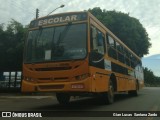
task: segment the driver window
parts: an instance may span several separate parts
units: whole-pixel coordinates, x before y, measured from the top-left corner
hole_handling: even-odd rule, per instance
[[[91,27],[91,44],[92,50],[97,52],[103,55],[104,53],[104,34],[100,31],[94,27],[92,25]]]

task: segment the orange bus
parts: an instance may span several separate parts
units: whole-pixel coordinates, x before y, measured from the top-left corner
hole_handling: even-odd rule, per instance
[[[61,104],[67,104],[69,101],[71,96],[92,95],[98,95],[104,103],[108,103],[110,104],[114,102],[114,97],[115,93],[123,92],[127,92],[132,95],[137,95],[138,90],[143,87],[144,80],[143,79],[143,71],[141,61],[141,59],[132,51],[118,38],[98,20],[89,12],[71,12],[69,13],[64,13],[52,15],[40,18],[34,20],[30,23],[28,35],[27,39],[25,43],[25,48],[23,66],[23,74],[22,87],[21,85],[22,92],[52,92],[56,93],[57,100]]]

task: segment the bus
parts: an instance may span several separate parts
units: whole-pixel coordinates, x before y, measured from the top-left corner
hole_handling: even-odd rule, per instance
[[[55,93],[57,99],[60,104],[65,104],[69,103],[71,96],[90,96],[94,95],[99,97],[102,102],[106,104],[110,104],[114,102],[114,98],[115,94],[124,92],[136,96],[139,90],[143,87],[144,81],[141,59],[107,28],[96,18],[89,12],[69,12],[67,13],[62,13],[43,17],[36,19],[31,22],[29,27],[28,36],[25,42],[24,54],[23,67],[23,77],[22,84],[21,88],[22,92],[51,92]]]

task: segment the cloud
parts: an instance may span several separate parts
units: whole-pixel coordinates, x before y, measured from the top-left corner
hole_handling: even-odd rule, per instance
[[[53,10],[62,4],[65,4],[65,7],[54,11],[54,13],[64,12],[79,11],[88,10],[89,8],[100,7],[101,9],[112,10],[120,11],[125,13],[129,13],[129,15],[138,19],[139,19],[142,24],[146,29],[148,33],[150,38],[151,38],[152,46],[153,47],[149,49],[150,55],[155,54],[160,52],[159,50],[159,46],[156,44],[159,42],[160,38],[160,21],[159,23],[160,17],[160,9],[159,11],[160,5],[160,0],[106,0],[57,0],[1,0],[0,9],[0,14],[1,16],[0,23],[6,23],[12,18],[16,20],[25,25],[28,24],[31,20],[35,18],[35,12],[37,7],[40,11],[40,16],[42,16],[46,15]]]
[[[160,36],[160,27],[154,26],[147,26],[146,29],[149,34],[149,36],[151,39],[151,41],[150,41],[152,44],[152,46],[149,50],[150,53],[159,54],[160,52],[159,45],[158,45],[160,38],[159,34]]]

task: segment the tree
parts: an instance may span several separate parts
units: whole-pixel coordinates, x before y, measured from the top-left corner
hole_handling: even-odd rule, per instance
[[[144,71],[144,76],[145,84],[150,84],[150,85],[154,83],[155,76],[154,75],[152,71],[145,67],[143,71]]]
[[[12,19],[8,25],[7,26],[6,30],[3,29],[3,25],[1,25],[0,30],[0,54],[1,58],[0,61],[0,67],[1,65],[0,71],[15,70],[21,70],[22,66],[23,51],[25,35],[27,30],[27,28],[25,27],[20,23]]]
[[[145,67],[144,69],[143,67],[144,75],[145,85],[154,86],[160,86],[160,77],[155,76],[153,72],[149,69]]]
[[[145,29],[139,21],[138,19],[134,18],[129,16],[129,14],[121,13],[123,12],[111,11],[102,10],[98,7],[96,7],[92,9],[87,10],[89,11],[98,19],[109,29],[128,46],[129,46],[129,48],[135,52],[138,56],[143,57],[143,55],[144,55],[148,54],[149,50],[150,46],[151,48],[150,38],[149,38],[147,33]]]

